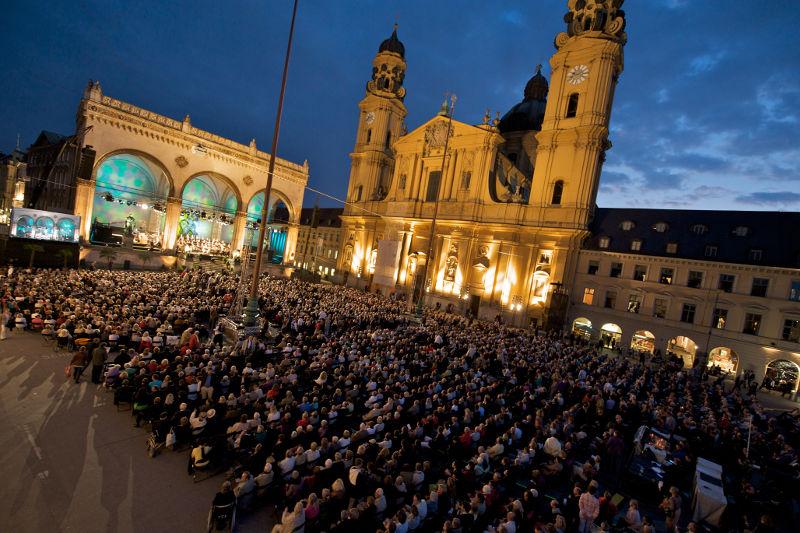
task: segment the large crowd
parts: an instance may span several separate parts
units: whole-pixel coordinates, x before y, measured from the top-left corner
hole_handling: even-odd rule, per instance
[[[83,369],[91,367],[91,380],[113,390],[115,403],[131,402],[134,424],[150,426],[157,442],[187,456],[187,473],[198,477],[224,471],[228,477],[214,503],[236,502],[243,511],[259,504],[275,505],[278,532],[368,532],[405,533],[411,531],[560,533],[594,531],[699,531],[705,526],[691,521],[691,490],[698,456],[722,464],[730,504],[723,523],[726,530],[772,531],[774,519],[788,519],[798,486],[798,418],[795,413],[769,417],[754,393],[706,375],[704,368],[684,369],[677,360],[655,365],[608,355],[595,344],[563,334],[525,331],[428,309],[420,319],[406,314],[406,302],[357,290],[263,276],[260,285],[260,309],[266,323],[261,334],[235,340],[225,336],[219,320],[232,309],[239,279],[231,273],[198,271],[150,273],[97,270],[10,270],[0,283],[5,324],[35,326],[73,351],[71,378],[80,383]],[[626,475],[634,434],[641,424],[683,437],[670,452],[661,485],[650,495]],[[621,506],[615,492],[641,495]]]

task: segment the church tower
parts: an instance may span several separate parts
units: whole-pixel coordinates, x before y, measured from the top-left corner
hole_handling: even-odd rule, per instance
[[[352,161],[347,202],[356,203],[379,201],[384,199],[388,191],[393,170],[394,159],[392,145],[400,135],[407,112],[403,102],[405,91],[403,84],[406,68],[404,57],[404,47],[397,37],[397,24],[392,35],[382,42],[373,62],[372,76],[366,87],[366,96],[359,104],[360,114],[355,147],[351,157]],[[349,205],[345,210],[346,215],[350,209]]]
[[[605,151],[611,147],[608,137],[608,128],[616,83],[623,68],[623,47],[627,38],[625,31],[625,15],[621,7],[624,0],[568,0],[568,13],[564,16],[568,31],[557,35],[554,44],[558,51],[550,59],[552,74],[542,128],[536,136],[538,143],[530,203],[542,207],[542,220],[560,220],[576,228],[585,229],[590,221],[594,209],[601,167],[605,157]]]

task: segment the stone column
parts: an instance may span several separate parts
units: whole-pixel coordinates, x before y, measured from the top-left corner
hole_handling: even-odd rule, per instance
[[[231,251],[241,251],[244,245],[246,217],[247,213],[243,211],[236,211],[234,221],[234,226],[231,244]]]
[[[94,197],[96,181],[79,178],[76,179],[77,186],[74,210],[74,214],[81,217],[80,228],[80,240],[88,242],[90,236],[92,221],[92,214]]]
[[[163,242],[164,250],[171,251],[175,249],[175,245],[178,234],[180,213],[182,201],[180,198],[168,197],[166,204],[165,220],[164,227]]]
[[[290,222],[287,229],[287,233],[284,250],[283,263],[287,265],[291,264],[295,257],[295,252],[298,238],[299,228],[299,224],[295,222]]]

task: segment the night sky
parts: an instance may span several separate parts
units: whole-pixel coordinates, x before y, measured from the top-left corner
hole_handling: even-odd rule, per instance
[[[628,0],[626,4],[628,43],[611,121],[612,149],[608,152],[597,201],[601,207],[652,207],[747,210],[800,210],[800,130],[800,49],[796,35],[800,22],[796,0]],[[188,113],[194,126],[245,144],[255,137],[259,148],[269,152],[292,7],[292,0],[126,2],[25,0],[7,3],[0,41],[3,74],[0,89],[0,152],[11,152],[20,131],[22,148],[32,144],[41,129],[73,134],[76,110],[87,80],[98,79],[105,94],[178,120]],[[279,145],[276,155],[298,163],[309,160],[311,175],[308,185],[339,198],[345,197],[358,117],[357,102],[364,97],[374,55],[399,18],[398,36],[406,48],[407,125],[410,131],[436,114],[447,90],[458,95],[454,119],[477,125],[488,107],[503,114],[522,99],[523,87],[541,62],[547,79],[555,34],[565,29],[566,0],[510,1],[346,1],[300,0]],[[313,205],[316,194],[307,191],[304,204]],[[336,202],[323,199],[322,206],[336,206]]]

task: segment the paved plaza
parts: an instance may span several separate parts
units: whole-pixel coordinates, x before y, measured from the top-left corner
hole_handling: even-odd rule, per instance
[[[186,473],[187,451],[176,453],[167,451],[151,459],[146,454],[144,429],[133,427],[130,411],[118,412],[111,395],[90,382],[87,374],[79,385],[65,378],[64,371],[71,354],[64,352],[57,353],[34,333],[20,333],[0,342],[0,416],[5,422],[0,438],[0,474],[4,481],[0,489],[0,531],[20,533],[35,532],[117,532],[204,531],[211,502],[224,479],[223,474],[195,484]],[[268,531],[271,526],[270,507],[241,516],[239,532]]]

